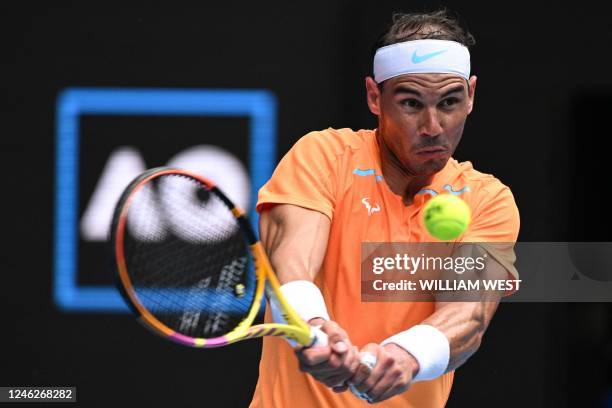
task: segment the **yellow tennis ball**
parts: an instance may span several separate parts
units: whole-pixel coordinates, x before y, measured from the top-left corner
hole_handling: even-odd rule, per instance
[[[460,198],[451,194],[441,194],[434,197],[427,202],[424,209],[424,223],[429,234],[441,240],[446,241],[455,239],[465,232],[471,220],[471,212],[469,206]]]

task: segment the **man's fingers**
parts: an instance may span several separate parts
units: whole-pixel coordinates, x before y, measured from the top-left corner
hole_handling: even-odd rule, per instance
[[[317,377],[319,379],[331,376],[337,376],[341,377],[342,381],[346,380],[353,375],[356,364],[357,356],[352,347],[347,353],[339,354],[332,351],[330,354],[328,359],[314,366],[305,366],[306,370]]]
[[[351,384],[355,385],[356,386],[360,385],[368,378],[371,373],[372,369],[369,367],[365,365],[360,363],[357,368],[353,377],[349,380]]]
[[[337,392],[341,392],[347,389],[346,381],[353,376],[359,364],[358,353],[358,349],[352,345],[345,331],[336,323],[332,321],[328,321],[321,325],[320,329],[327,334],[329,346],[308,348],[296,348],[296,355],[298,358],[300,370],[310,374],[317,380],[329,387],[333,388]]]
[[[329,360],[332,353],[332,349],[328,346],[321,346],[323,347],[304,348],[300,350],[296,350],[296,355],[301,365],[307,366],[314,366],[325,362]]]
[[[355,374],[358,368],[361,363],[360,358],[361,360],[361,356],[359,351],[357,347],[353,346],[351,351],[352,351],[351,361],[350,365],[350,369],[351,373]]]
[[[340,357],[336,354],[332,353],[327,359],[316,364],[309,364],[305,362],[300,361],[300,368],[304,371],[308,372],[314,375],[316,374],[318,378],[323,378],[328,377],[337,373],[342,364]]]
[[[367,380],[372,376],[373,370],[377,364],[376,364],[380,347],[376,344],[371,343],[363,347],[359,357],[359,364],[353,376],[349,381],[357,390],[362,392],[367,390],[365,387]]]
[[[328,340],[329,344],[333,351],[337,353],[342,354],[346,353],[350,349],[351,345],[347,334],[337,323],[332,321],[328,321],[321,326],[321,330],[325,332],[328,336]]]
[[[378,383],[383,377],[388,369],[393,365],[393,360],[389,358],[386,354],[384,348],[378,347],[377,361],[371,373],[361,385],[357,386],[357,389],[362,392],[367,392],[373,400],[374,396],[370,395],[371,392]]]
[[[325,385],[331,388],[337,388],[341,387],[345,388],[347,384],[346,383],[346,375],[332,375],[324,380]]]
[[[369,402],[380,402],[407,390],[409,386],[409,376],[398,362],[395,356],[382,347],[378,347],[376,356],[377,360],[375,365],[369,376],[360,384],[354,386],[358,391],[367,395]]]
[[[345,341],[340,340],[335,342],[331,343],[331,347],[334,352],[341,354],[343,354],[349,350],[349,346],[347,345]]]
[[[385,399],[385,394],[393,395],[390,393],[397,388],[396,385],[398,380],[402,374],[397,367],[393,368],[385,371],[381,376],[378,382],[376,383],[367,391],[368,395],[373,402],[381,401]]]
[[[329,345],[340,342],[348,342],[348,335],[336,322],[332,321],[327,321],[321,326],[321,330],[325,332],[328,336]],[[346,350],[340,351],[345,353]]]

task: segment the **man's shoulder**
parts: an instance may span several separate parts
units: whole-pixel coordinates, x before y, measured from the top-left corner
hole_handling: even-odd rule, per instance
[[[487,195],[496,194],[504,190],[510,191],[510,188],[499,179],[491,174],[482,172],[475,169],[470,161],[460,162],[452,158],[450,164],[456,176],[457,181],[461,180],[465,185],[470,187],[473,191],[482,193]]]
[[[294,146],[297,149],[314,149],[321,153],[331,154],[335,156],[344,154],[347,151],[353,151],[361,149],[369,143],[373,141],[375,137],[375,131],[366,129],[356,130],[348,128],[335,129],[333,128],[327,128],[327,129],[309,132],[298,140]]]

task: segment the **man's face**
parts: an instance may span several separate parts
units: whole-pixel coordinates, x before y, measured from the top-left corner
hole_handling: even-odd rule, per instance
[[[395,158],[400,166],[409,174],[417,176],[427,176],[440,171],[454,152],[461,138],[467,116],[472,110],[476,78],[471,76],[469,91],[466,79],[450,74],[408,74],[386,80],[381,91],[371,78],[367,78],[368,102],[370,108],[379,118],[379,131],[385,145]]]

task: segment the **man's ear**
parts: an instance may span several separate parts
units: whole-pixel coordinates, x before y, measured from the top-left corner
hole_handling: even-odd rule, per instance
[[[468,115],[472,112],[474,104],[475,94],[476,85],[477,81],[477,77],[473,74],[468,81],[469,85],[468,92]]]
[[[380,89],[372,77],[368,76],[365,79],[366,91],[367,99],[367,103],[370,110],[374,115],[379,116],[381,109],[380,110],[381,96]]]

